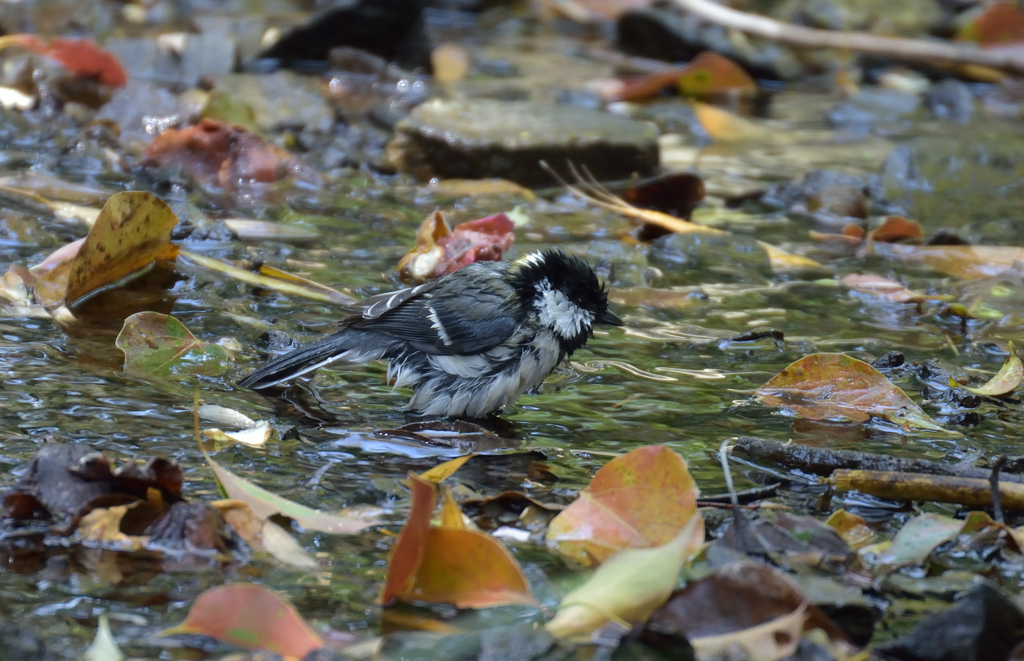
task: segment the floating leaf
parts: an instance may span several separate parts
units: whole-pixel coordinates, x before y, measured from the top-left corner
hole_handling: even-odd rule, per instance
[[[84,39],[53,38],[46,43],[35,34],[17,34],[0,38],[0,48],[10,45],[16,45],[58,62],[67,70],[78,76],[95,79],[101,84],[117,87],[127,85],[127,75],[122,65],[112,53],[102,50],[92,40]]]
[[[227,350],[218,345],[198,340],[182,323],[173,317],[153,312],[140,312],[125,320],[124,325],[114,344],[125,353],[125,371],[156,375],[169,373],[172,367],[183,367],[192,372],[211,374],[221,373],[231,358]]]
[[[1024,263],[1024,248],[1011,246],[966,246],[960,245],[938,246],[930,246],[876,242],[871,242],[868,252],[885,257],[894,258],[910,264],[921,264],[940,272],[966,279],[977,279],[998,276],[1016,267],[1017,264]]]
[[[445,462],[426,471],[420,475],[420,478],[426,480],[438,483],[442,482],[452,475],[470,459],[478,455],[475,454],[469,454]]]
[[[604,562],[584,585],[564,597],[554,618],[546,625],[546,629],[557,637],[579,642],[589,642],[593,632],[611,621],[628,626],[643,622],[666,601],[677,583],[680,570],[704,539],[703,520],[695,515],[668,543],[651,548],[630,548],[617,553]]]
[[[246,584],[231,584],[207,590],[196,599],[183,623],[161,632],[162,636],[181,634],[201,634],[249,649],[267,650],[287,657],[302,658],[312,651],[323,648],[323,641],[310,627],[291,604],[274,592],[261,586]]]
[[[210,504],[253,550],[266,552],[282,562],[299,568],[311,570],[319,567],[317,561],[303,549],[288,532],[272,521],[261,519],[253,513],[248,504],[240,500],[225,499]]]
[[[679,454],[664,446],[651,445],[640,447],[610,461],[597,472],[590,484],[575,501],[551,522],[547,535],[548,542],[556,546],[559,552],[582,564],[594,566],[601,563],[621,549],[659,546],[671,539],[693,518],[700,518],[696,503],[699,490],[688,472],[686,462]]]
[[[235,432],[225,432],[217,428],[203,430],[204,435],[214,441],[227,442],[235,442],[252,447],[260,447],[266,444],[270,440],[273,435],[273,430],[267,421],[260,421],[251,427]]]
[[[1009,354],[998,372],[988,382],[977,388],[964,387],[965,389],[976,394],[986,396],[997,396],[1007,394],[1015,390],[1024,378],[1024,365],[1016,353],[1012,342],[1008,342],[1008,348]]]
[[[346,514],[345,512],[334,514],[313,509],[294,502],[272,493],[247,481],[224,468],[204,452],[206,458],[227,497],[243,501],[248,504],[255,515],[264,520],[276,514],[281,514],[294,520],[305,529],[334,534],[353,534],[369,527],[380,524],[379,511],[364,511],[358,508],[354,508]]]
[[[705,188],[703,180],[695,174],[681,172],[668,174],[627,188],[622,194],[622,199],[627,203],[641,208],[652,209],[689,221],[693,209],[705,198]]]
[[[820,353],[807,356],[793,363],[756,391],[764,405],[787,408],[808,420],[824,420],[844,418],[853,422],[864,422],[873,416],[882,417],[906,429],[916,428],[952,434],[937,425],[900,389],[869,364],[844,354]]]
[[[428,527],[438,497],[434,483],[410,473],[412,501],[409,517],[389,555],[386,581],[380,597],[381,603],[387,605],[396,600],[447,603],[463,608],[480,608],[510,604],[536,605],[520,567],[508,550],[491,536],[472,530]]]
[[[915,240],[923,238],[924,234],[923,229],[918,221],[912,221],[900,216],[893,215],[886,218],[879,227],[867,234],[868,241],[876,241],[893,243],[906,240]]]
[[[724,143],[756,140],[771,141],[771,134],[768,128],[710,104],[695,102],[692,106],[699,122],[704,129],[715,141]]]
[[[921,565],[935,548],[958,535],[963,525],[962,521],[931,513],[925,513],[910,520],[900,529],[885,552],[878,556],[878,563],[891,568],[909,565]]]
[[[860,293],[867,294],[894,303],[905,303],[920,302],[924,300],[925,296],[911,291],[901,283],[885,277],[868,274],[848,274],[841,279],[840,284]]]
[[[689,641],[699,659],[724,658],[742,658],[752,661],[775,661],[791,657],[795,652],[803,633],[809,603],[784,572],[752,561],[727,564],[705,578],[698,580],[675,592],[664,606],[649,619],[647,628],[662,635],[674,635]]]
[[[715,52],[705,51],[693,59],[679,78],[677,84],[682,95],[692,97],[705,97],[729,92],[752,93],[757,91],[757,84],[740,66],[730,59]]]
[[[179,220],[166,203],[148,192],[122,192],[110,197],[73,260],[65,297],[66,304],[70,307],[92,292],[123,279],[159,259],[174,259],[177,250],[171,243],[171,231]]]
[[[852,549],[858,549],[871,543],[876,537],[874,530],[870,528],[862,517],[840,509],[833,513],[825,522],[829,527],[833,528]]]

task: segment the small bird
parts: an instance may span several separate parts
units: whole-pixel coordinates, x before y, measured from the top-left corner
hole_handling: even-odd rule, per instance
[[[238,385],[258,390],[275,386],[339,360],[362,362],[384,359],[388,364],[388,379],[396,387],[409,387],[415,392],[405,409],[418,415],[481,418],[513,402],[525,391],[535,391],[560,362],[585,345],[597,324],[622,326],[621,320],[608,309],[607,292],[585,260],[555,250],[534,253],[513,262],[475,262],[433,282],[365,299],[361,313],[346,318],[334,334],[274,359],[241,380]]]

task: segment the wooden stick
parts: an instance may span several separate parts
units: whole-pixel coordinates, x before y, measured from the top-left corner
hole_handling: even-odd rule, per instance
[[[1024,55],[1000,50],[986,50],[971,46],[947,42],[882,36],[869,33],[827,30],[794,25],[757,15],[735,10],[718,4],[710,0],[671,0],[677,7],[717,25],[800,47],[815,49],[836,48],[906,60],[948,64],[970,64],[984,66],[1015,74],[1024,74]]]
[[[984,507],[993,505],[993,491],[988,480],[946,476],[885,471],[836,470],[830,481],[838,492],[855,490],[885,499],[956,503],[970,507]],[[999,499],[1004,510],[1020,512],[1024,510],[1024,485],[1016,483],[998,482]]]

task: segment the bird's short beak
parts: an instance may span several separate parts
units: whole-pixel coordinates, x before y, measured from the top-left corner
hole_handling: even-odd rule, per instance
[[[597,324],[616,326],[623,326],[623,322],[619,317],[609,310],[606,310],[596,321]]]

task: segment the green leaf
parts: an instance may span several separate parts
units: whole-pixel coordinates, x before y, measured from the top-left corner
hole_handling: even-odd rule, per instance
[[[125,353],[125,371],[156,375],[168,374],[175,368],[191,373],[209,375],[221,373],[230,359],[230,355],[226,349],[218,345],[200,341],[179,321],[171,316],[152,312],[140,312],[126,319],[114,344]]]

